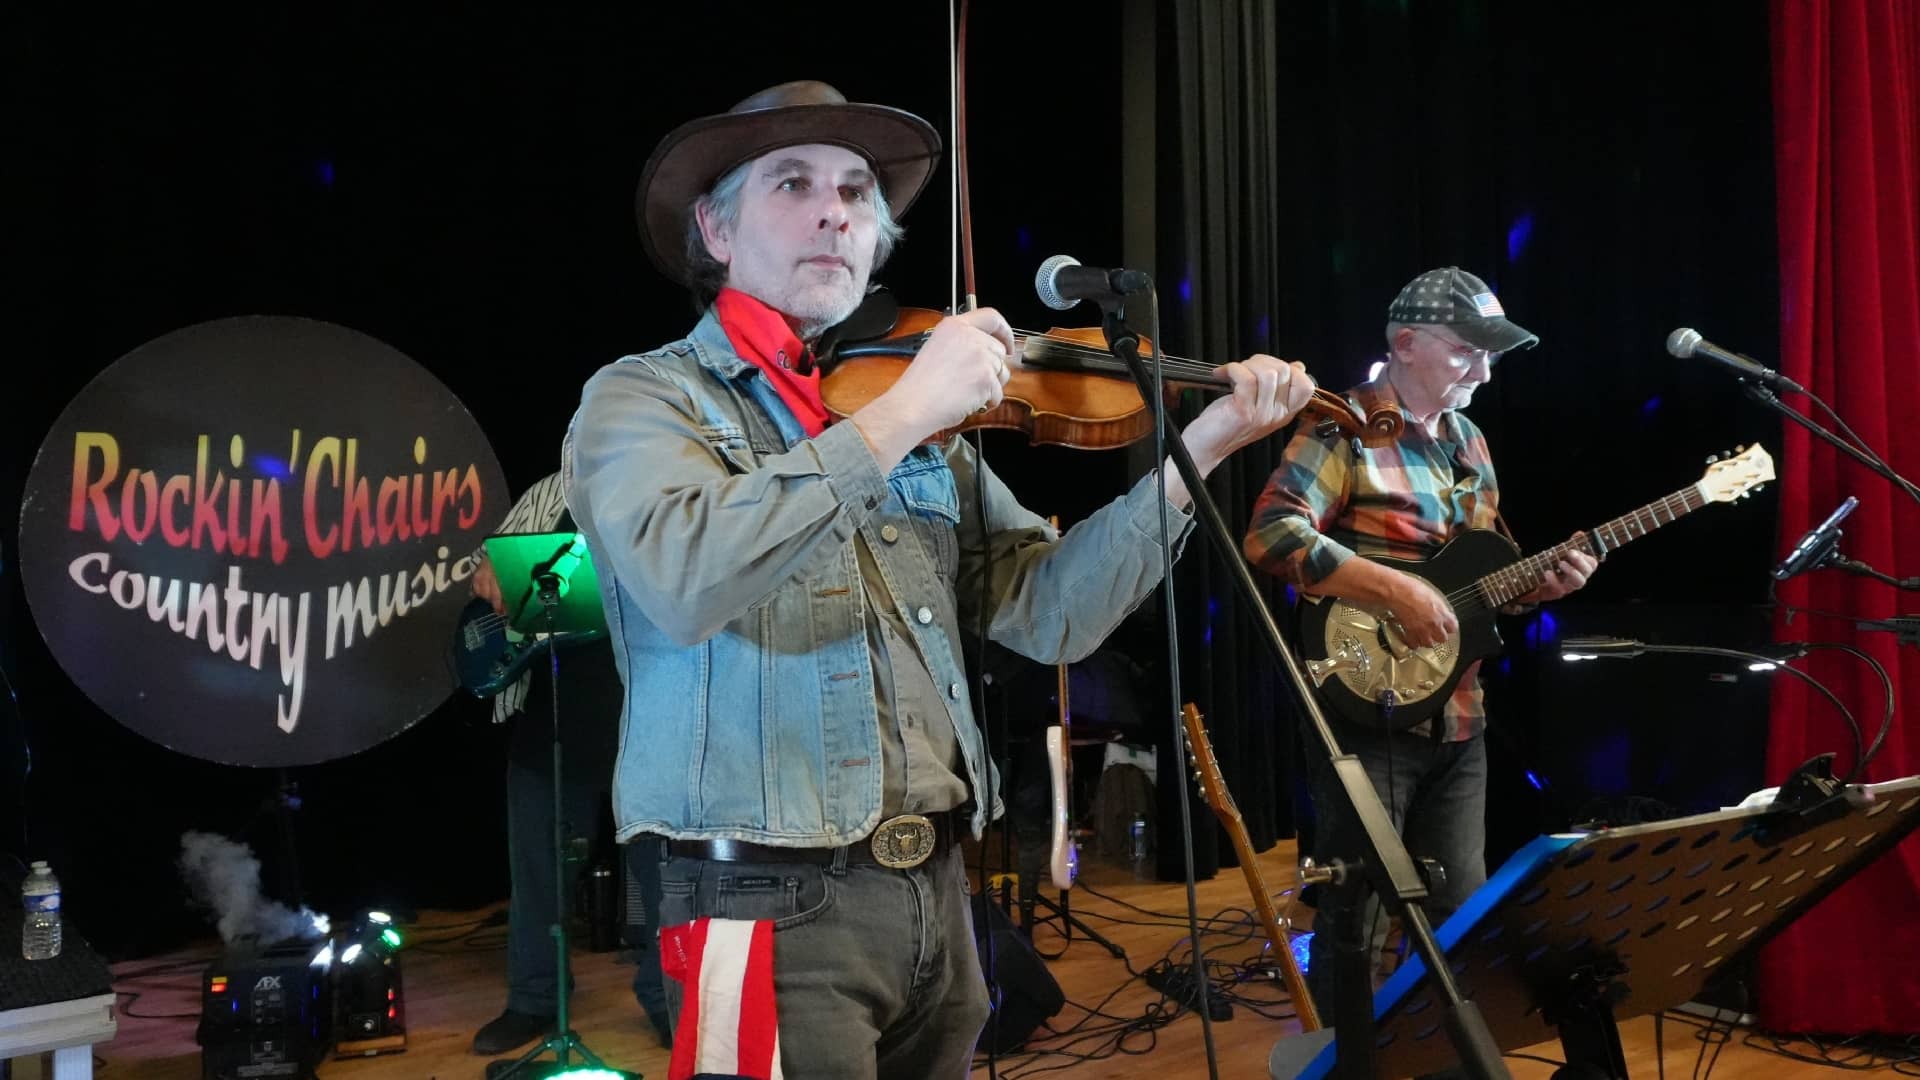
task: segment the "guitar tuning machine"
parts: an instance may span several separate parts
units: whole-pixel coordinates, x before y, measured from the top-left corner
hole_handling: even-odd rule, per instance
[[[1335,859],[1324,865],[1317,863],[1312,857],[1304,857],[1300,860],[1296,877],[1296,890],[1311,885],[1335,885],[1344,883],[1349,868],[1343,860]]]

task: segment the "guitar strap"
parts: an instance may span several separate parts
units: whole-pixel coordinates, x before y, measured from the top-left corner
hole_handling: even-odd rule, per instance
[[[1497,531],[1511,542],[1518,546],[1518,541],[1508,526],[1503,515],[1496,505],[1495,511],[1494,524]]]
[[[1499,506],[1496,493],[1493,511],[1493,529],[1517,548],[1521,547],[1519,540],[1510,528]],[[1479,470],[1464,462],[1460,457],[1465,445],[1464,439],[1448,443],[1449,460],[1455,470],[1468,469],[1478,474]]]

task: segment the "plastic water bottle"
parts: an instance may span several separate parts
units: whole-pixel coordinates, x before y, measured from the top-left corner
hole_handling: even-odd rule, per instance
[[[60,884],[44,860],[31,863],[31,872],[22,885],[23,905],[25,910],[23,930],[23,956],[29,960],[53,959],[59,955],[62,943],[61,900]]]
[[[1144,814],[1136,813],[1130,825],[1130,857],[1136,867],[1143,863],[1147,856],[1147,822]]]

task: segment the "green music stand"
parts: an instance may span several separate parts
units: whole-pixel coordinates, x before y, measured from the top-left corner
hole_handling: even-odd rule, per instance
[[[561,532],[490,535],[483,543],[504,597],[508,624],[514,631],[529,637],[539,634],[598,633],[607,629],[597,579],[584,534],[565,530]],[[552,573],[559,597],[550,621],[540,595],[540,577]]]
[[[490,535],[484,543],[505,603],[508,626],[526,636],[544,635],[551,639],[574,634],[598,636],[607,628],[596,576],[583,533],[565,532]],[[562,752],[559,704],[559,648],[548,648],[553,730],[552,765],[556,918],[550,929],[557,947],[557,1004],[555,1033],[504,1069],[487,1068],[487,1080],[503,1080],[532,1066],[533,1059],[551,1049],[556,1056],[553,1067],[537,1067],[529,1076],[562,1076],[570,1069],[569,1055],[574,1052],[589,1066],[622,1076],[639,1075],[611,1070],[570,1030],[567,922],[562,788]]]

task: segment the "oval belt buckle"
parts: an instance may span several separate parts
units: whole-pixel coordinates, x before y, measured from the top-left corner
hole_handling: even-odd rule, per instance
[[[871,849],[877,862],[889,868],[904,869],[920,865],[932,854],[936,841],[935,824],[927,817],[916,814],[902,814],[881,822],[870,838]]]

